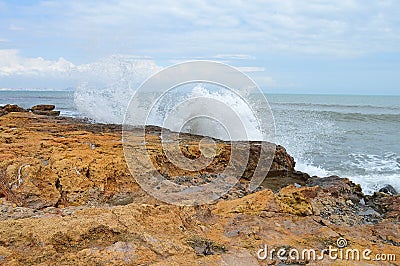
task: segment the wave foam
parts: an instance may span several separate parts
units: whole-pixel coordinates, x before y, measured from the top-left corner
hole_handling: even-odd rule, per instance
[[[191,89],[189,93],[180,92],[174,92],[175,97],[168,95],[163,96],[163,101],[158,102],[150,114],[149,123],[167,128],[174,131],[183,132],[213,137],[224,140],[263,140],[263,135],[260,129],[257,118],[255,114],[247,102],[234,93],[227,89],[218,88],[218,90],[207,88],[205,84],[198,84]]]
[[[332,174],[328,171],[318,166],[316,166],[306,163],[300,162],[296,162],[296,166],[295,169],[302,172],[309,174],[311,176],[325,177],[330,175]]]

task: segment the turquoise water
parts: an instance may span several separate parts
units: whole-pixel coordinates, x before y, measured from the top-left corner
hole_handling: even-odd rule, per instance
[[[400,146],[399,142],[400,122],[400,96],[364,96],[342,95],[300,95],[278,94],[266,94],[274,115],[276,127],[276,142],[287,148],[288,152],[295,157],[297,164],[296,169],[320,176],[335,175],[347,177],[356,182],[361,184],[366,193],[371,193],[386,184],[391,184],[396,190],[400,192]],[[36,104],[47,103],[56,105],[63,115],[72,116],[80,116],[74,102],[74,93],[70,91],[48,91],[44,92],[34,91],[0,91],[0,105],[8,103],[15,103],[27,108]]]

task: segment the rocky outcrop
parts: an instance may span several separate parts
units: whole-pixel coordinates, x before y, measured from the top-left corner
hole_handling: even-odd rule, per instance
[[[54,111],[55,107],[55,105],[48,105],[42,104],[40,105],[36,105],[31,108],[32,113],[39,115],[55,116],[59,116],[60,115],[60,111]]]
[[[2,106],[2,110],[8,113],[13,112],[27,112],[27,110],[17,105],[12,104],[8,104],[3,107]]]
[[[122,149],[121,132],[121,126],[91,124],[70,118],[59,118],[51,119],[46,117],[38,118],[28,113],[10,115],[2,118],[2,131],[0,151],[2,158],[0,169],[3,169],[3,193],[6,197],[17,205],[37,209],[48,207],[60,207],[89,204],[109,204],[114,205],[135,202],[144,202],[147,197],[140,188],[128,169]],[[147,151],[142,153],[138,152],[133,155],[139,164],[149,154],[153,160],[154,164],[165,177],[175,182],[193,185],[206,177],[211,178],[216,174],[223,171],[226,164],[230,157],[231,147],[229,143],[218,141],[218,153],[215,160],[206,168],[197,173],[192,171],[182,170],[174,166],[163,152],[160,136],[161,130],[155,127],[148,127]],[[282,146],[277,146],[270,173],[276,178],[288,175],[294,171],[294,161]],[[237,185],[234,197],[243,196],[249,193],[246,187],[253,171],[257,165],[259,153],[256,143],[251,145],[250,160],[243,174],[243,181]],[[200,136],[191,136],[184,133],[181,137],[182,146],[186,146],[185,157],[198,156]],[[139,141],[143,141],[141,129],[134,129],[133,132]],[[277,186],[284,186],[288,184],[276,180]]]
[[[279,258],[276,254],[263,260],[257,258],[257,252],[262,248],[291,250],[314,249],[318,252],[331,246],[336,247],[338,238],[347,240],[347,248],[361,250],[370,249],[373,254],[400,254],[400,196],[380,192],[366,197],[360,187],[349,180],[334,176],[321,178],[313,177],[295,170],[295,162],[282,146],[276,146],[271,169],[258,189],[251,194],[247,187],[259,154],[258,143],[250,144],[250,158],[240,182],[221,199],[210,205],[178,206],[166,204],[151,197],[140,188],[126,165],[121,140],[121,127],[117,125],[91,124],[81,120],[63,117],[37,116],[31,113],[10,113],[0,118],[0,264],[11,265],[51,264],[66,265],[203,265],[256,265],[260,264],[277,265],[281,264],[342,265],[374,264],[374,261],[331,260],[326,253],[322,261],[309,258]],[[223,169],[230,154],[230,144],[217,141],[217,158],[209,167],[197,173],[174,168],[167,160],[160,146],[159,127],[147,127],[147,147],[155,166],[170,180],[187,185],[213,178],[213,173]],[[199,155],[198,136],[183,134],[180,138],[186,156],[194,158]],[[137,142],[143,142],[142,130],[132,131]],[[134,155],[138,163],[144,155],[138,150]]]
[[[39,105],[36,105],[31,108],[32,111],[53,111],[55,109],[55,105],[48,105],[43,104]]]
[[[28,112],[30,111],[35,114],[40,115],[54,116],[58,116],[60,115],[60,111],[54,111],[55,107],[55,105],[43,105],[45,104],[40,105],[36,105],[29,109],[25,109],[17,105],[11,104],[7,104],[6,106],[2,107],[0,105],[0,117],[7,114],[11,112]]]

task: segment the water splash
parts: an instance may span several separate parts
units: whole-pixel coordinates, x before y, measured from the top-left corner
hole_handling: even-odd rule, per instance
[[[81,115],[98,122],[109,123],[122,123],[126,108],[131,97],[135,92],[136,88],[148,77],[161,69],[161,67],[157,66],[154,61],[148,60],[138,60],[129,56],[119,55],[113,55],[91,64],[81,65],[75,74],[80,77],[80,82],[76,89],[74,96],[74,101],[77,109]]]
[[[207,136],[225,140],[262,140],[263,136],[258,123],[256,115],[251,107],[251,102],[250,104],[230,90],[222,88],[218,88],[203,83],[194,85],[189,92],[185,92],[186,88],[179,90],[170,92],[161,99],[154,107],[149,116],[148,123],[155,125],[162,126],[174,131],[183,132]],[[190,119],[198,114],[202,114],[206,109],[208,113],[217,114],[223,113],[224,121],[217,121],[204,116],[198,117],[195,119]],[[245,132],[239,131],[240,127],[244,128]],[[239,130],[235,131],[236,127]]]

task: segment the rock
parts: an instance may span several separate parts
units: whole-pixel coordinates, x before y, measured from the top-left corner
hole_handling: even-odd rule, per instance
[[[28,206],[32,208],[84,205],[88,204],[95,205],[104,204],[121,205],[149,200],[150,196],[142,191],[128,169],[122,147],[120,125],[109,125],[95,124],[71,118],[44,116],[39,118],[30,113],[1,117],[0,126],[4,127],[0,137],[0,144],[14,143],[12,147],[5,145],[0,145],[0,170],[4,168],[5,178],[10,185],[7,192],[10,200],[14,202],[19,206]],[[210,182],[216,179],[223,170],[230,157],[230,144],[219,141],[219,152],[216,160],[206,168],[197,173],[174,167],[161,149],[160,134],[162,129],[155,127],[148,127],[148,151],[136,151],[134,158],[139,163],[150,155],[159,171],[168,179],[179,184],[191,186]],[[258,165],[257,143],[251,144],[250,161],[246,167],[243,180],[233,188],[227,198],[240,198],[250,193],[247,187],[253,171]],[[278,146],[270,171],[274,173],[274,177],[279,179],[283,175],[289,175],[293,169],[294,161],[284,148]],[[182,144],[188,147],[185,151],[188,157],[196,155],[199,151],[197,143],[201,140],[201,136],[194,136],[187,134],[182,134],[181,138]],[[288,183],[293,181],[304,184],[303,175],[294,172],[291,176],[299,175],[299,178],[290,179]],[[142,129],[136,129],[132,132],[138,136],[137,140],[141,142]],[[279,187],[287,185],[281,181]],[[134,175],[144,175],[138,172]],[[234,164],[243,164],[241,161]]]
[[[321,177],[312,176],[307,181],[307,186],[319,186],[336,197],[341,196],[351,200],[354,202],[359,202],[363,195],[360,185],[354,183],[346,178],[341,178],[337,176]]]
[[[1,108],[0,109],[0,117],[7,114],[9,113]]]
[[[36,105],[31,108],[32,111],[51,111],[55,109],[55,105],[48,105],[42,104],[40,105]]]
[[[364,196],[360,187],[347,179],[334,176],[321,178],[295,171],[293,158],[281,147],[276,148],[271,169],[261,187],[250,193],[248,187],[254,166],[257,165],[257,143],[252,143],[249,162],[244,175],[225,197],[211,204],[191,206],[177,206],[164,203],[151,197],[140,188],[134,177],[143,173],[133,172],[133,177],[127,167],[121,141],[121,125],[90,124],[86,121],[64,117],[36,116],[31,113],[11,113],[0,118],[0,264],[9,265],[232,265],[255,265],[259,264],[278,265],[315,263],[309,260],[285,260],[275,257],[264,260],[257,260],[257,253],[261,248],[302,250],[311,248],[322,251],[330,246],[336,247],[337,238],[346,238],[351,248],[371,249],[372,254],[400,254],[400,196],[378,192],[371,196]],[[170,181],[190,186],[215,180],[229,157],[230,145],[223,142],[217,142],[219,151],[217,160],[198,173],[174,168],[162,152],[160,138],[160,127],[146,127],[148,151],[136,150],[132,156],[140,163],[144,161],[145,156],[150,156],[160,172]],[[187,134],[180,137],[186,156],[193,158],[199,155],[198,143],[201,137]],[[143,142],[142,129],[131,130],[135,137],[134,147]],[[327,255],[317,265],[329,265],[333,262]]]
[[[50,111],[36,110],[32,110],[32,113],[39,115],[55,116],[59,116],[60,115],[60,111]]]
[[[17,105],[9,104],[8,104],[3,107],[3,111],[5,111],[9,113],[12,112],[27,112],[27,110]]]
[[[217,253],[221,253],[226,252],[226,248],[222,245],[214,242],[214,241],[197,236],[193,236],[186,241],[189,246],[193,248],[193,249],[197,254],[202,255],[208,256],[209,255],[213,255]]]
[[[371,216],[380,217],[381,215],[379,213],[372,209],[367,209],[367,210],[357,213],[362,216]]]
[[[395,195],[399,193],[390,185],[388,184],[386,185],[380,189],[379,188],[379,192],[381,192],[391,195]]]
[[[382,214],[388,219],[393,219],[399,221],[400,221],[400,196],[399,194],[395,195],[391,195],[386,193],[380,192],[376,192],[372,195],[366,195],[365,197],[366,201],[366,205],[371,207],[376,211]]]

